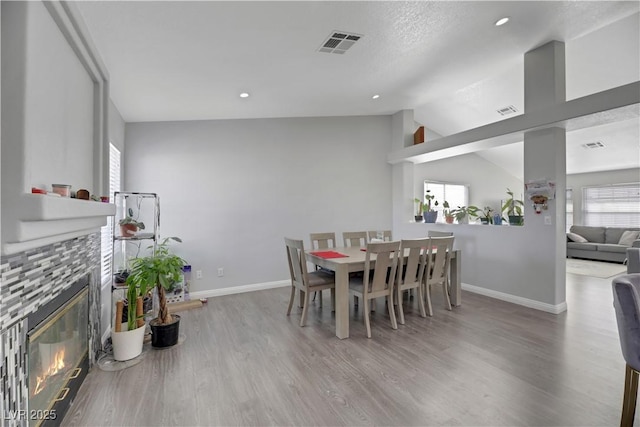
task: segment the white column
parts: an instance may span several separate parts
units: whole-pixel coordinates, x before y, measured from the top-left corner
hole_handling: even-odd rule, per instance
[[[527,279],[537,287],[538,296],[543,301],[548,301],[557,307],[566,306],[566,240],[564,227],[566,211],[565,197],[566,179],[566,130],[559,127],[524,132],[524,182],[546,179],[556,184],[556,199],[548,201],[548,209],[536,214],[532,204],[525,195],[525,228],[529,243],[535,247],[535,259],[522,261],[534,263],[539,266],[535,276]],[[525,114],[565,102],[565,75],[564,42],[552,41],[525,54]]]

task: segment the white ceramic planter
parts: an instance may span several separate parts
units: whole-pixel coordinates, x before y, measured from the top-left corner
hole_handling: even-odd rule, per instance
[[[145,328],[144,325],[131,331],[117,332],[112,331],[111,334],[113,349],[114,359],[120,361],[124,361],[132,359],[141,354],[143,345]]]

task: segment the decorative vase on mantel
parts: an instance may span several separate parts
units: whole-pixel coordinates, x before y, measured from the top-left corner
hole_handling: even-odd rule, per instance
[[[435,223],[437,219],[438,215],[438,211],[428,211],[424,213],[424,222],[427,223]]]

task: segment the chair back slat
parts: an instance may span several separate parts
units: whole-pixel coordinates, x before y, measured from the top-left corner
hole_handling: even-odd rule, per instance
[[[305,286],[307,282],[307,273],[306,259],[302,240],[298,240],[287,238],[285,236],[285,241],[290,272],[292,282],[296,283],[301,286]]]
[[[335,233],[331,232],[325,233],[310,233],[311,248],[314,250],[319,249],[327,249],[336,247],[336,240]]]
[[[428,237],[446,237],[453,236],[453,232],[448,232],[433,230],[429,230],[428,233]]]
[[[367,241],[367,234],[364,230],[359,232],[343,232],[343,239],[345,247],[366,247]]]
[[[392,231],[390,230],[384,230],[382,231],[383,235],[383,241],[392,241]],[[378,239],[378,232],[381,230],[375,230],[371,231],[368,231],[368,241],[370,242],[374,239]]]
[[[406,263],[402,269],[399,265],[397,274],[399,286],[403,285],[408,286],[413,285],[418,286],[423,280],[426,263],[426,253],[429,242],[429,238],[423,239],[401,240],[401,246],[400,253],[407,254],[408,251]]]
[[[365,261],[364,284],[366,293],[374,293],[386,290],[392,285],[396,278],[396,270],[398,265],[400,242],[395,240],[395,242],[373,243],[367,244]],[[371,278],[371,261],[372,255],[376,255],[375,264],[373,271],[373,275]]]
[[[427,263],[428,279],[431,284],[438,284],[445,283],[448,277],[451,257],[451,253],[453,248],[454,237],[434,237],[430,238],[427,253]]]

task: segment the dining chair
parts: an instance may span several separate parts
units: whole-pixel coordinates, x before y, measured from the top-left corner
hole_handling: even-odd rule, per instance
[[[613,300],[616,317],[621,348],[626,364],[625,382],[620,427],[633,427],[636,407],[638,384],[640,376],[640,341],[637,336],[640,329],[640,274],[634,273],[616,277],[612,280]]]
[[[451,307],[449,292],[449,278],[451,255],[453,250],[454,236],[447,237],[431,237],[427,246],[427,254],[426,252],[427,263],[424,276],[425,293],[427,304],[427,312],[429,316],[433,316],[433,312],[431,300],[431,288],[438,285],[442,287],[445,308],[450,311]]]
[[[312,250],[321,250],[335,248],[336,246],[336,238],[334,232],[326,232],[322,233],[310,233],[310,237],[311,247]],[[322,306],[322,291],[319,291],[320,297],[320,306]],[[318,292],[314,292],[313,300],[315,301]],[[316,265],[316,270],[322,270],[322,267]],[[329,270],[323,270],[330,274],[335,274]]]
[[[422,284],[427,261],[426,254],[430,239],[425,238],[423,239],[401,240],[400,253],[408,256],[404,268],[401,264],[397,269],[397,274],[395,302],[397,302],[398,310],[399,323],[404,325],[403,295],[406,290],[418,289],[418,298],[421,316],[426,317]]]
[[[358,232],[343,232],[343,241],[345,247],[360,247],[364,248],[367,244],[367,232],[363,231]]]
[[[380,232],[382,232],[382,240],[385,241],[392,241],[392,231],[390,230],[372,230],[374,231],[369,231],[367,232],[368,236],[368,241],[371,242],[375,239],[379,239],[378,234]]]
[[[448,232],[432,230],[428,230],[428,237],[446,237],[453,236],[453,232]]]
[[[303,241],[284,237],[285,242],[287,257],[291,279],[291,292],[287,315],[290,315],[293,305],[295,297],[296,289],[300,291],[304,294],[302,316],[300,322],[300,326],[305,326],[309,304],[309,298],[310,292],[319,291],[326,289],[331,289],[332,309],[335,307],[335,277],[322,270],[313,271],[309,273],[307,270],[307,263],[304,248]]]
[[[356,277],[350,278],[349,289],[350,293],[357,297],[362,298],[364,307],[363,314],[368,339],[371,337],[369,301],[381,297],[387,297],[388,301],[393,301],[393,297],[394,283],[396,279],[396,270],[398,266],[400,243],[399,241],[392,242],[370,243],[366,245],[365,267],[363,277]],[[394,307],[393,303],[387,304],[392,328],[397,330],[397,324]],[[371,260],[372,255],[375,255],[375,261]],[[375,266],[371,265],[375,262]]]

